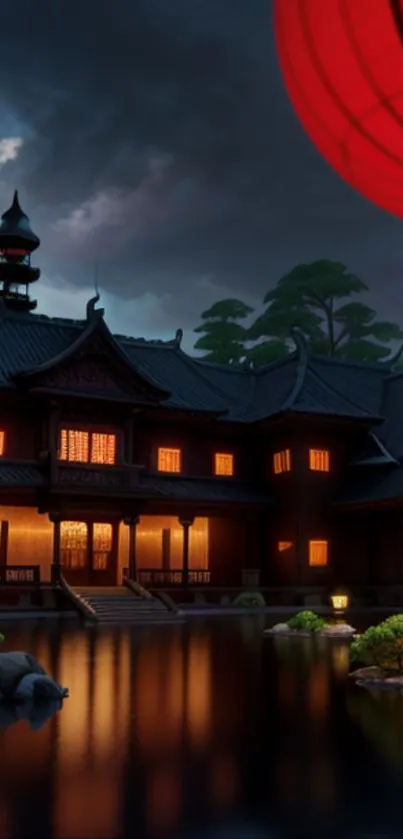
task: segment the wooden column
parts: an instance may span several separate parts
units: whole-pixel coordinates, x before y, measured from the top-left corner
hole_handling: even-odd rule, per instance
[[[60,545],[61,517],[59,512],[49,512],[49,520],[54,524],[53,539],[53,563],[51,567],[51,581],[57,583],[60,577]]]
[[[129,544],[128,569],[129,579],[136,580],[136,529],[139,522],[139,516],[126,516],[124,519],[124,523],[129,529]]]
[[[7,564],[8,542],[9,528],[9,523],[6,519],[1,521],[0,540],[0,566],[6,566]]]
[[[189,532],[190,528],[194,521],[194,517],[188,516],[184,517],[179,517],[179,522],[183,528],[183,562],[182,566],[183,570],[183,580],[185,585],[189,584],[188,583],[189,577]]]

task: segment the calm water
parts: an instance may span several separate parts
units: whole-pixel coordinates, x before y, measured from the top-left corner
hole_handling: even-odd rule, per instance
[[[27,721],[4,719],[0,739],[0,839],[35,836],[80,839],[126,836],[135,839],[176,839],[280,837],[401,838],[403,787],[403,698],[391,694],[374,697],[347,682],[348,649],[340,643],[262,639],[262,628],[274,619],[193,620],[187,626],[98,631],[41,627],[16,630],[7,624],[5,649],[30,650],[53,676],[71,689],[63,708],[34,731]]]

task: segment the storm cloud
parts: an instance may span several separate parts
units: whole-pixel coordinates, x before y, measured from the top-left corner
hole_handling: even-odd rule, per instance
[[[270,2],[261,0],[118,0],[103,4],[94,0],[2,0],[3,19],[8,23],[0,30],[0,200],[5,209],[16,186],[42,244],[37,260],[45,270],[38,296],[43,310],[76,315],[91,285],[94,261],[98,262],[102,286],[115,330],[167,335],[180,325],[188,331],[198,324],[200,312],[219,297],[237,295],[257,305],[276,279],[296,263],[323,257],[343,260],[370,284],[372,300],[386,316],[402,304],[402,224],[371,205],[345,185],[316,152],[292,113],[280,76],[274,48]]]

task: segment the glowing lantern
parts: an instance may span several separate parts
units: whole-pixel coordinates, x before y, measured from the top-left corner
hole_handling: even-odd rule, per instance
[[[282,74],[294,109],[314,144],[343,179],[372,201],[397,216],[403,216],[403,0],[274,0],[275,35]]]
[[[349,598],[347,594],[338,592],[330,596],[330,600],[334,611],[337,614],[343,613],[348,607],[349,603]]]

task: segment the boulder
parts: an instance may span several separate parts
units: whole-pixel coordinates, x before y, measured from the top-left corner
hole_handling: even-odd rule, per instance
[[[366,667],[360,668],[350,673],[348,676],[356,681],[365,682],[378,682],[384,680],[384,674],[381,668],[377,666],[368,666]]]
[[[326,637],[337,638],[350,638],[356,635],[356,629],[351,626],[347,624],[335,624],[331,625],[325,626],[321,632],[322,635]]]
[[[37,674],[42,676],[46,675],[42,667],[31,654],[23,652],[17,651],[16,652],[0,653],[0,697],[5,699],[9,698],[13,698],[15,690],[23,677],[29,674]]]
[[[278,623],[272,627],[265,630],[264,629],[264,634],[292,634],[293,632],[289,627],[287,623]]]
[[[24,676],[19,683],[14,692],[14,699],[21,700],[31,699],[35,701],[42,700],[62,700],[68,696],[68,689],[64,688],[48,676],[35,673],[31,673]]]

